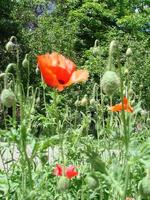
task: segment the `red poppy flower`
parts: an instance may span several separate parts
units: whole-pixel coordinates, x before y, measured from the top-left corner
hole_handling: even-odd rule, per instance
[[[133,109],[130,105],[127,98],[125,96],[123,101],[124,103],[124,111],[131,112],[133,112]],[[118,112],[123,110],[123,107],[122,102],[120,103],[115,105],[109,108],[109,110],[113,112],[118,111]]]
[[[88,75],[89,75],[87,70],[76,70],[76,66],[75,63],[70,60],[66,58],[62,55],[58,53],[55,52],[51,53],[52,54],[47,53],[44,55],[39,55],[38,58],[38,66],[40,70],[45,83],[49,86],[52,87],[56,88],[60,91],[61,91],[66,87],[71,85],[71,84],[80,82],[85,81],[88,79]]]
[[[72,165],[68,167],[65,169],[64,167],[64,174],[68,179],[72,179],[73,177],[78,175],[78,173],[75,169],[75,166]],[[62,176],[63,174],[63,167],[62,166],[57,164],[54,170],[54,175],[58,176]]]

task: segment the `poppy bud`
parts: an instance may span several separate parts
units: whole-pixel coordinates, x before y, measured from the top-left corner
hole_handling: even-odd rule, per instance
[[[10,52],[14,50],[15,44],[11,41],[9,41],[6,45],[5,47],[8,52]]]
[[[35,72],[37,75],[39,73],[39,69],[37,65]]]
[[[82,106],[88,105],[87,104],[88,102],[87,95],[83,95],[85,96],[81,99],[80,104]]]
[[[119,88],[120,84],[120,79],[116,73],[112,71],[106,71],[103,76],[101,80],[101,86],[105,94],[109,95],[110,96]]]
[[[98,46],[98,42],[100,41],[96,40],[95,39],[95,43],[93,49],[92,47],[92,52],[94,56],[96,56],[100,55],[100,47]]]
[[[16,66],[16,64],[14,63],[9,63],[7,66],[6,70],[4,71],[7,72],[12,68],[15,68]]]
[[[126,52],[126,56],[129,57],[132,55],[132,49],[130,48],[128,48]]]
[[[134,92],[132,88],[131,87],[128,91],[128,95],[131,96],[135,93]]]
[[[37,97],[36,102],[36,104],[39,104],[40,102],[40,97]]]
[[[89,189],[94,189],[98,187],[98,181],[96,177],[92,175],[88,175],[85,179],[85,181]]]
[[[141,196],[145,198],[150,196],[150,175],[148,174],[140,181],[139,185],[139,189]]]
[[[96,102],[94,98],[93,97],[90,101],[90,105],[95,105]]]
[[[75,101],[75,106],[79,106],[79,102],[80,103],[78,99]]]
[[[127,75],[128,75],[129,71],[127,68],[124,70],[124,74]]]
[[[57,184],[57,190],[61,192],[65,191],[69,186],[69,181],[65,176],[61,176]]]
[[[143,89],[143,85],[142,84],[138,87],[141,89]]]
[[[15,44],[14,42],[13,44],[13,40],[17,41],[15,40],[17,40],[15,36],[12,36],[9,41],[6,45],[5,47],[8,52],[9,52],[13,51],[16,45]]]
[[[12,90],[10,89],[3,89],[2,93],[1,94],[1,100],[2,104],[8,108],[13,106],[15,103],[16,99],[14,94]]]
[[[24,60],[23,59],[22,65],[24,68],[28,68],[29,66],[28,54],[26,54]]]
[[[113,40],[112,40],[110,44],[109,51],[109,56],[113,56],[117,51],[118,47],[118,45],[117,41]]]

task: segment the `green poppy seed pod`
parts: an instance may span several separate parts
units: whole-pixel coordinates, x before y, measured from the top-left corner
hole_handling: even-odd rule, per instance
[[[141,195],[141,196],[145,198],[150,196],[150,176],[148,175],[147,175],[140,181],[139,186],[139,191]]]
[[[101,80],[101,86],[105,94],[108,94],[106,95],[110,96],[119,88],[120,84],[120,79],[116,73],[112,71],[106,71],[103,76]]]
[[[81,99],[80,104],[82,106],[88,105],[87,104],[88,102],[87,95],[83,95],[85,96]]]
[[[28,68],[29,66],[28,54],[26,54],[24,60],[23,59],[22,65],[24,68]]]
[[[109,56],[113,56],[117,51],[118,49],[118,45],[117,41],[113,40],[112,40],[110,44],[109,51]]]
[[[65,176],[61,176],[59,180],[58,181],[57,186],[57,190],[61,192],[65,191],[69,186],[69,181]]]
[[[13,106],[14,105],[16,100],[15,95],[11,89],[3,89],[2,93],[1,94],[1,100],[2,104],[8,108]]]
[[[88,175],[85,179],[85,181],[89,189],[94,189],[98,187],[98,182],[97,178],[91,175]]]
[[[126,52],[126,56],[129,57],[132,55],[132,49],[130,48],[128,48]]]

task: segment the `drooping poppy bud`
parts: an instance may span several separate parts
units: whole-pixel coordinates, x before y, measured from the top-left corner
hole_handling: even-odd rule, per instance
[[[126,52],[126,56],[129,57],[132,55],[132,49],[130,48],[128,48]]]
[[[59,180],[58,181],[57,186],[57,190],[61,192],[65,191],[69,186],[69,181],[65,176],[61,176]]]
[[[24,68],[28,68],[29,66],[28,54],[26,54],[24,60],[23,59],[22,65]]]
[[[109,47],[109,56],[113,56],[115,53],[116,55],[116,53],[118,49],[118,45],[117,41],[113,40],[112,40]]]
[[[105,94],[108,94],[106,95],[110,96],[119,88],[120,84],[120,79],[117,74],[118,73],[116,73],[113,71],[106,71],[103,76],[101,80],[101,86]]]
[[[3,89],[2,93],[1,94],[1,100],[2,104],[8,108],[13,106],[14,105],[16,100],[15,95],[11,89]]]
[[[98,181],[96,177],[92,175],[87,175],[87,178],[86,176],[85,181],[89,189],[94,189],[98,187]]]
[[[85,96],[81,99],[80,104],[82,106],[88,105],[87,104],[88,102],[87,95],[83,95]]]
[[[95,105],[96,102],[94,98],[93,97],[90,101],[90,105]]]
[[[143,196],[145,198],[150,196],[150,177],[148,173],[141,181],[139,184],[139,189],[141,196]]]
[[[99,41],[97,40],[95,40],[94,47],[92,48],[92,52],[94,56],[99,56],[100,54],[100,48],[98,44]]]
[[[13,41],[13,40],[16,41],[17,40],[15,36],[12,36],[8,42],[5,46],[5,47],[8,52],[10,52],[14,50],[16,45]]]

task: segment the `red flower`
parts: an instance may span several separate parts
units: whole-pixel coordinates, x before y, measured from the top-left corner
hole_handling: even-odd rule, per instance
[[[125,96],[123,101],[124,103],[124,111],[131,112],[133,112],[133,109],[130,105],[127,98]],[[118,111],[118,112],[123,110],[123,107],[122,102],[120,103],[115,105],[109,108],[109,110],[113,112]]]
[[[85,81],[88,79],[88,75],[89,75],[87,70],[76,70],[76,65],[70,60],[66,58],[62,55],[58,53],[54,52],[50,54],[48,53],[47,53],[44,55],[39,55],[38,58],[38,66],[41,72],[43,78],[45,82],[48,86],[56,88],[60,91],[61,91],[66,87],[71,85],[71,84],[80,82]]]
[[[78,175],[78,173],[75,169],[75,166],[72,165],[66,168],[64,168],[64,174],[68,179],[72,179],[73,177]],[[62,176],[63,174],[63,167],[62,166],[57,164],[54,170],[54,175],[58,176]]]

